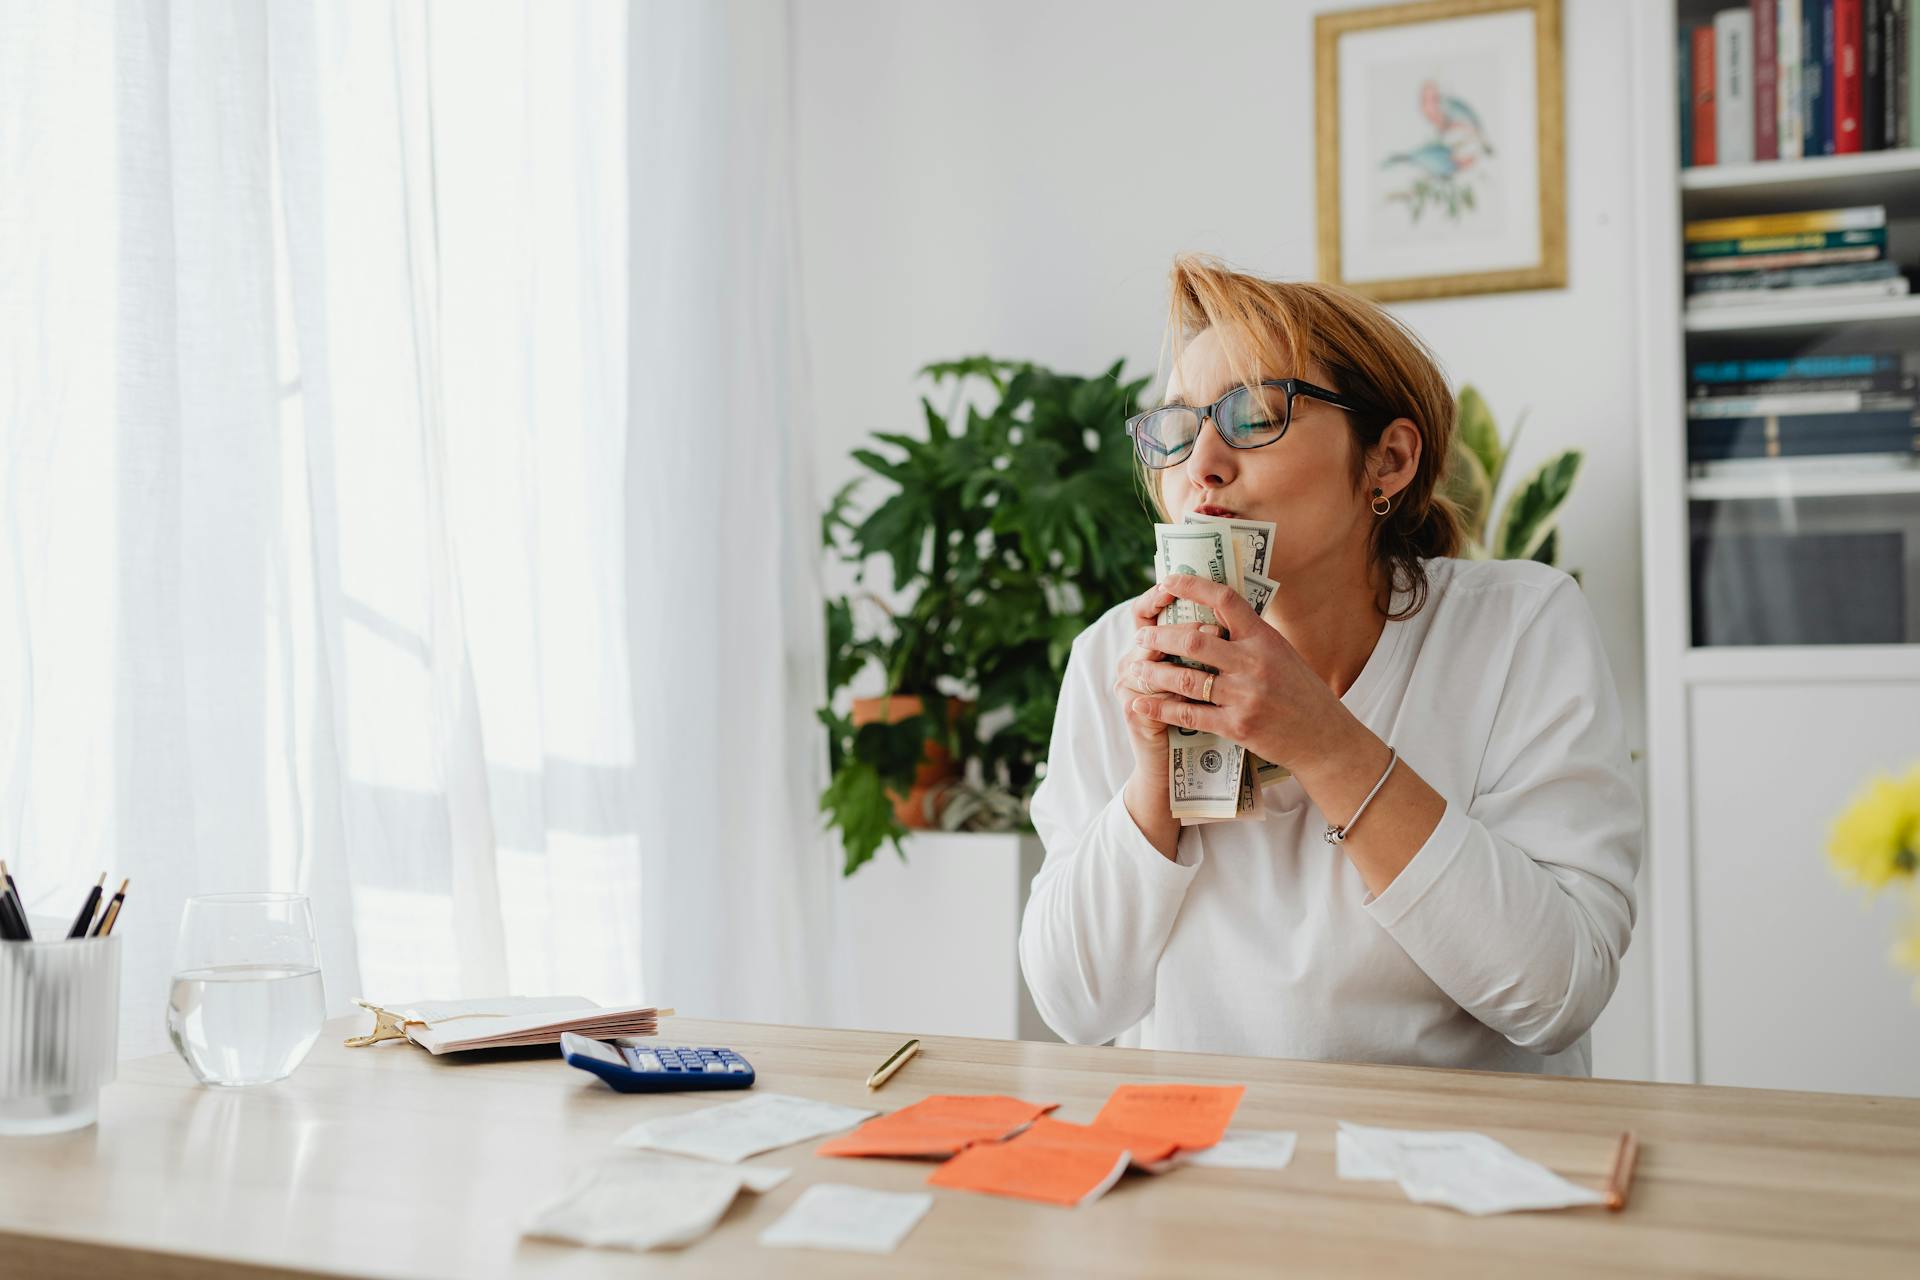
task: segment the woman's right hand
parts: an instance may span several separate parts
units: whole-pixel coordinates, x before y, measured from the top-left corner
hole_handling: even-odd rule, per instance
[[[1166,724],[1140,712],[1136,707],[1174,696],[1158,690],[1150,690],[1141,677],[1141,664],[1163,661],[1164,652],[1133,647],[1123,654],[1117,665],[1113,688],[1120,701],[1135,765],[1125,788],[1124,802],[1137,827],[1164,856],[1173,859],[1181,825],[1171,816],[1168,785],[1169,755]],[[1161,613],[1175,598],[1157,584],[1135,599],[1130,610],[1134,630],[1158,624]],[[1218,635],[1218,628],[1205,628]]]

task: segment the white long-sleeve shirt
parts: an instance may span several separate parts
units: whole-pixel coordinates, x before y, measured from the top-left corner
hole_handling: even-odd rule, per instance
[[[1324,831],[1328,821],[1291,777],[1265,789],[1265,818],[1185,828],[1171,862],[1147,842],[1120,797],[1134,763],[1113,678],[1135,630],[1123,603],[1076,639],[1060,697],[1047,769],[1031,810],[1048,855],[1033,883],[1019,942],[1023,969],[1041,1015],[1067,1041],[1168,1049],[1585,1075],[1592,1071],[1588,1030],[1611,996],[1634,919],[1643,812],[1632,778],[1616,690],[1587,601],[1570,576],[1534,562],[1429,560],[1430,598],[1416,616],[1387,623],[1367,664],[1341,701],[1447,801],[1443,818],[1412,860],[1377,898]]]

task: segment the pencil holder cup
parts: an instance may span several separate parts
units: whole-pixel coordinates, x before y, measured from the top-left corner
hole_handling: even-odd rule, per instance
[[[120,939],[111,936],[34,942],[0,942],[0,1136],[51,1133],[87,1126],[96,1120],[99,1090],[113,1078],[116,1062],[119,1001]]]

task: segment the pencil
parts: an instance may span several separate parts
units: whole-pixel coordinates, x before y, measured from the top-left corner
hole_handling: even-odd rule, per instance
[[[1624,1209],[1629,1194],[1638,1154],[1638,1142],[1631,1130],[1622,1133],[1605,1191],[1607,1208],[1617,1213]]]
[[[32,941],[32,935],[22,901],[18,895],[17,888],[4,860],[0,860],[0,928],[11,941]]]
[[[867,1079],[866,1086],[869,1090],[877,1089],[901,1069],[905,1064],[918,1050],[920,1041],[916,1038],[908,1041],[897,1050],[876,1069]]]
[[[74,921],[66,937],[70,939],[84,938],[91,924],[102,895],[105,875],[104,871],[100,876],[95,886],[90,889],[81,909]]]
[[[101,937],[108,935],[116,922],[122,906],[130,879],[123,879],[122,885],[112,898],[94,926],[90,936]]]

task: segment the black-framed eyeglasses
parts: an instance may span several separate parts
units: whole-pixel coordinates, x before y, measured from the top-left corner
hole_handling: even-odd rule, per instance
[[[1130,417],[1125,426],[1142,463],[1150,469],[1163,469],[1183,461],[1192,450],[1204,421],[1210,420],[1221,438],[1231,447],[1244,450],[1264,447],[1280,440],[1289,428],[1296,398],[1305,396],[1348,412],[1365,412],[1367,407],[1345,395],[1298,379],[1264,380],[1255,387],[1238,386],[1209,406],[1168,405]]]

